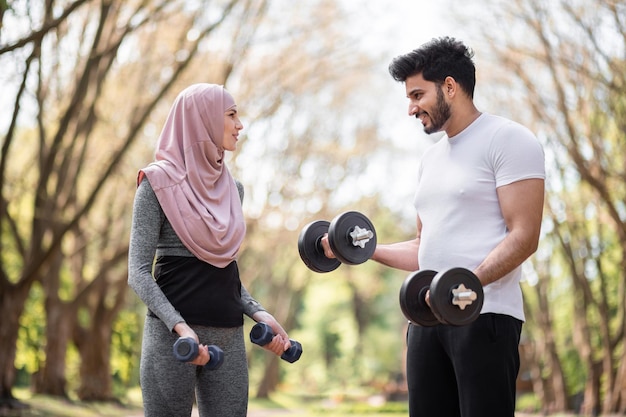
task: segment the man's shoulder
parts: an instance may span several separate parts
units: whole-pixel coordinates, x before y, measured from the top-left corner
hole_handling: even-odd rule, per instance
[[[525,134],[532,134],[532,132],[525,126],[519,122],[503,116],[488,113],[484,113],[482,116],[484,117],[484,127],[492,129],[495,131],[505,131],[509,133],[516,131]]]
[[[540,146],[538,138],[530,129],[518,122],[502,116],[482,113],[479,124],[474,131],[475,136],[482,138],[483,142],[491,147],[498,147],[520,146],[524,143],[528,143],[532,147]]]

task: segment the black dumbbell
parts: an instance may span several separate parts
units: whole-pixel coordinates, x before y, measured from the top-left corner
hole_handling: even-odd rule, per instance
[[[176,359],[181,362],[188,362],[193,360],[198,356],[199,350],[199,346],[195,339],[188,337],[179,337],[173,346],[173,353]],[[224,353],[222,349],[215,345],[209,345],[208,348],[210,358],[209,362],[204,367],[209,370],[216,370],[221,366],[224,360]]]
[[[350,211],[336,216],[331,222],[320,220],[312,222],[305,226],[299,235],[298,246],[300,257],[310,270],[320,273],[329,272],[338,268],[341,263],[352,265],[361,264],[371,258],[376,247],[376,234],[374,226],[366,216],[358,212]],[[327,232],[330,247],[337,259],[326,258],[320,241]]]
[[[252,327],[250,334],[250,339],[255,345],[264,346],[269,343],[270,343],[274,336],[274,334],[271,328],[267,323],[259,322]],[[290,339],[291,346],[281,356],[282,359],[290,363],[297,361],[301,356],[303,351],[300,343],[292,339]]]
[[[484,296],[482,285],[480,281],[473,272],[464,268],[452,268],[445,271],[438,272],[430,270],[417,271],[409,275],[402,284],[399,298],[402,311],[406,318],[413,324],[426,327],[441,324],[447,324],[455,326],[461,326],[473,322],[479,315],[483,304]],[[425,300],[426,292],[430,290],[430,308]]]

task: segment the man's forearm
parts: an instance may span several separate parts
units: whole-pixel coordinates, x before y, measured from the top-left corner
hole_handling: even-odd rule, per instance
[[[535,252],[537,246],[528,238],[511,232],[499,245],[494,248],[485,259],[473,272],[477,275],[484,286],[496,281],[509,273],[520,265]]]
[[[371,259],[384,265],[394,268],[407,271],[414,271],[419,269],[418,260],[419,239],[416,238],[410,241],[401,242],[390,244],[378,244],[374,253]]]

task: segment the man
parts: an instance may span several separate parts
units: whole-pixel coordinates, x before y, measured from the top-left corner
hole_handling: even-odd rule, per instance
[[[543,150],[535,136],[523,126],[504,118],[480,112],[474,105],[475,67],[472,60],[473,52],[459,41],[447,37],[433,40],[413,51],[395,58],[388,69],[395,80],[404,83],[409,101],[409,115],[420,119],[426,133],[445,132],[445,136],[426,150],[421,161],[414,203],[417,211],[417,236],[410,241],[378,245],[372,259],[388,266],[408,271],[427,269],[439,271],[453,267],[472,269],[484,287],[484,304],[478,319],[467,326],[457,327],[442,324],[432,327],[409,325],[407,359],[410,417],[513,417],[515,408],[515,383],[519,368],[519,340],[524,317],[522,295],[520,287],[521,263],[537,250],[541,224],[545,175]],[[326,256],[333,256],[325,241]]]

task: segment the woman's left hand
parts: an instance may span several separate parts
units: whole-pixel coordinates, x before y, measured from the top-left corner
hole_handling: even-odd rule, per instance
[[[257,322],[261,322],[265,323],[271,327],[274,334],[272,341],[262,347],[267,350],[272,352],[279,356],[292,346],[288,335],[275,318],[269,313],[265,311],[259,311],[253,315],[253,319]]]

